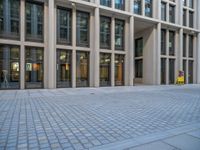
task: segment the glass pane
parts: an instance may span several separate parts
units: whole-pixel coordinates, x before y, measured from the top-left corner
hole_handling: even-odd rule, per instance
[[[71,80],[72,68],[72,64],[71,51],[65,50],[57,50],[57,86],[58,88],[62,88],[71,87]]]
[[[19,32],[20,12],[20,1],[18,0],[1,0],[0,3],[0,37],[11,38],[19,38]]]
[[[152,0],[145,0],[145,16],[150,17],[152,17]]]
[[[190,11],[189,14],[189,27],[193,28],[194,21],[193,16],[194,13]]]
[[[138,78],[142,78],[143,76],[143,59],[136,59],[135,62],[135,77]]]
[[[20,50],[18,46],[0,45],[0,89],[19,89],[20,87]]]
[[[27,1],[26,3],[26,7],[25,11],[26,15],[26,40],[37,41],[43,41],[43,21],[44,15],[43,4],[37,3],[35,3]]]
[[[164,21],[166,21],[166,3],[161,3],[161,19]]]
[[[169,8],[169,20],[171,23],[175,23],[175,6],[170,5]]]
[[[162,29],[161,32],[161,55],[166,55],[166,30]]]
[[[188,65],[188,83],[193,83],[193,61],[191,60],[189,60]]]
[[[89,86],[89,52],[77,52],[76,55],[76,86],[79,87],[85,87]]]
[[[111,0],[100,0],[100,4],[108,7],[111,7]]]
[[[165,58],[161,58],[161,84],[166,84],[166,59]]]
[[[101,53],[100,56],[100,86],[110,86],[111,84],[111,54]]]
[[[124,55],[115,55],[115,84],[116,86],[120,86],[124,85]]]
[[[174,31],[170,31],[169,34],[169,54],[170,56],[174,56],[175,54],[175,32]]]
[[[183,60],[183,65],[184,77],[184,83],[186,83],[186,77],[187,71],[186,67],[187,65],[187,61],[185,60]]]
[[[77,25],[76,29],[77,27],[76,36],[76,41],[78,46],[89,47],[89,13],[82,12],[78,11],[77,14]]]
[[[183,57],[186,57],[186,34],[183,34]]]
[[[185,8],[183,11],[183,26],[186,26],[187,24],[187,19],[186,21],[187,15]]]
[[[135,14],[140,14],[141,16],[141,12],[142,8],[141,9],[142,5],[142,1],[140,0],[134,0],[134,7],[133,5],[134,8],[133,9]]]
[[[107,17],[101,16],[100,19],[100,48],[110,49],[111,47],[111,36],[110,38],[111,34],[111,19]]]
[[[169,84],[174,84],[175,82],[175,60],[173,59],[169,59]]]
[[[71,43],[72,35],[71,31],[72,33],[71,25],[72,27],[72,17],[71,10],[69,10],[66,8],[60,8],[60,6],[57,10],[57,42],[61,44],[66,44],[70,45]]]
[[[138,38],[140,39],[136,39],[135,42],[135,57],[139,57],[143,56],[143,38]]]
[[[193,36],[191,34],[189,37],[189,52],[188,56],[192,58],[193,56]]]
[[[115,8],[117,9],[124,10],[125,8],[125,0],[115,0]]]
[[[43,76],[44,72],[43,67],[44,69],[43,58],[43,50],[42,48],[30,47],[26,47],[25,54],[25,78],[26,82],[25,87],[30,89],[33,88],[43,88]]]
[[[115,22],[115,49],[118,50],[123,50],[124,48],[124,26],[125,24],[123,20],[120,20],[116,19]]]

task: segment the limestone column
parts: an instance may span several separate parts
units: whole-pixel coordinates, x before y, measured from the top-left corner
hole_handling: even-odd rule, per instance
[[[111,86],[115,86],[115,59],[114,61],[115,57],[114,55],[115,51],[115,20],[112,16],[111,25],[111,52],[112,50],[111,57]]]
[[[183,70],[183,30],[182,27],[179,31],[179,35],[178,42],[176,42],[180,45],[178,45],[177,56],[178,70]]]
[[[197,62],[196,60],[197,64],[197,83],[200,84],[200,33],[198,33],[197,36],[197,50],[196,48],[197,52],[197,58],[196,56]]]
[[[72,53],[72,86],[73,88],[76,87],[76,8],[75,4],[73,4],[72,17],[72,28],[73,26],[72,31],[72,48],[73,46]]]

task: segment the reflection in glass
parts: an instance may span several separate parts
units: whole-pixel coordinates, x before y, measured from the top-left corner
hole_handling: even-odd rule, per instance
[[[142,0],[134,0],[134,5],[133,3],[134,7],[133,5],[134,9],[133,7],[134,10],[134,13],[137,14],[141,15],[142,5]]]
[[[43,73],[44,75],[43,66],[43,49],[34,47],[26,47],[25,54],[25,80],[26,82],[25,87],[30,89],[33,88],[43,88]]]
[[[110,49],[111,45],[111,19],[108,17],[101,16],[100,19],[100,48]]]
[[[58,88],[62,88],[71,87],[71,78],[72,68],[71,61],[72,63],[71,56],[71,51],[65,50],[57,50],[57,86]]]
[[[111,7],[111,0],[100,0],[100,4],[104,6]]]
[[[20,51],[18,46],[0,45],[0,89],[16,89],[20,88]]]
[[[152,0],[145,0],[145,16],[150,17],[152,17]]]
[[[175,54],[175,32],[173,31],[169,31],[169,54],[170,56],[174,56]]]
[[[101,53],[100,56],[100,86],[110,86],[111,84],[111,54]]]
[[[89,85],[89,52],[80,52],[80,51],[76,53],[76,87],[88,87]]]
[[[124,28],[125,24],[124,20],[115,19],[115,49],[118,50],[123,50],[124,48],[124,33],[125,29]]]
[[[115,84],[116,86],[120,86],[124,85],[124,55],[117,55],[116,53],[115,58]]]
[[[125,0],[115,0],[115,8],[120,10],[124,10],[125,8]]]

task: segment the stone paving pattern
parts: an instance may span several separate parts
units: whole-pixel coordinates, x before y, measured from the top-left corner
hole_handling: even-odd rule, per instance
[[[133,139],[139,137],[180,127],[196,123],[200,123],[200,85],[188,85],[186,86],[145,86],[127,87],[105,88],[62,89],[45,90],[18,90],[0,91],[0,150],[7,149],[11,150],[14,149],[70,149],[74,149],[79,150],[92,148],[129,139]]]

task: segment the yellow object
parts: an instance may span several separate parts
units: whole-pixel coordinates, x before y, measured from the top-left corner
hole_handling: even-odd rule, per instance
[[[177,78],[177,84],[180,85],[184,84],[184,76],[181,76]]]

